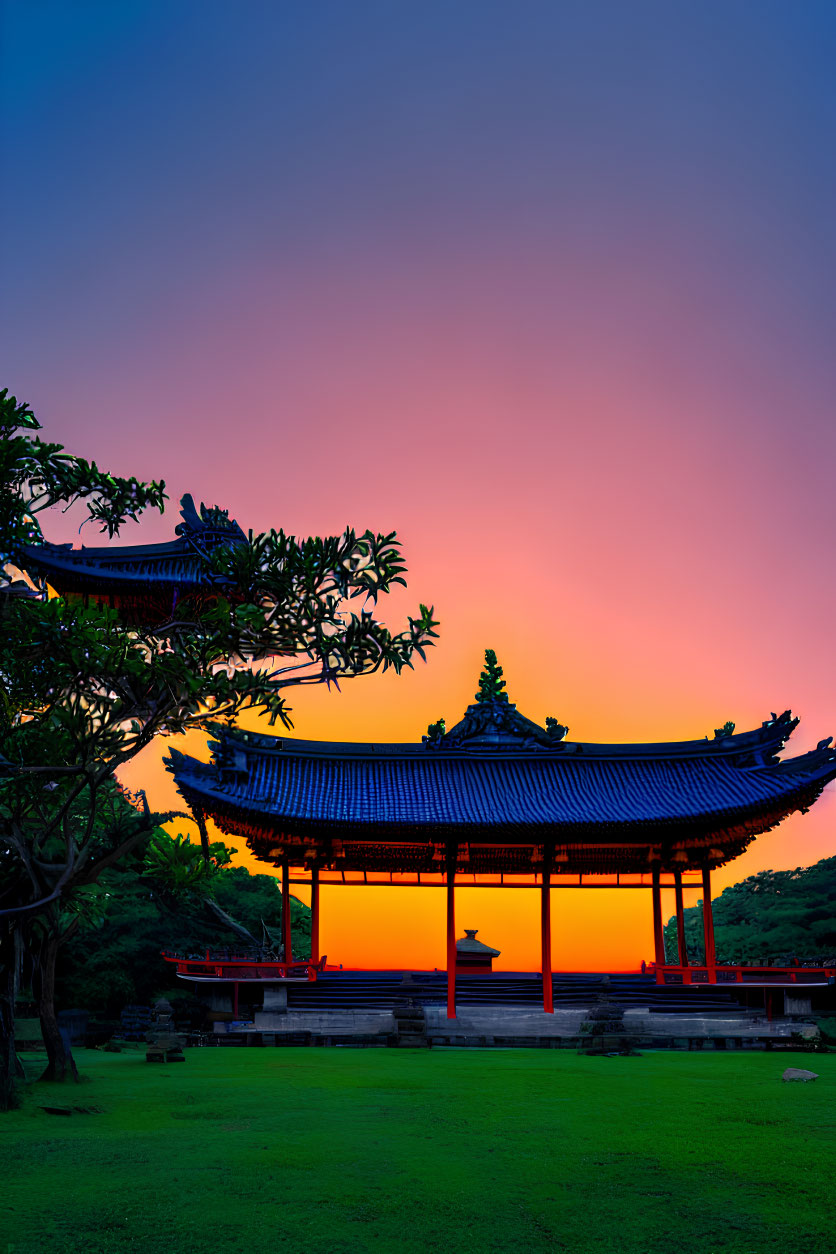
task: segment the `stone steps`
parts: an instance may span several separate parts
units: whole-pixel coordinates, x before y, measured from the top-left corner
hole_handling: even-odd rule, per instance
[[[403,984],[404,972],[325,972],[315,983],[288,985],[288,1010],[310,1011],[391,1010],[397,1000],[410,996],[426,1007],[446,1004],[446,975],[442,972],[414,972],[411,984]],[[726,988],[656,986],[652,976],[617,975],[610,977],[610,993],[613,1000],[626,1009],[634,1008],[669,1014],[693,1014],[723,1012],[744,1017],[748,1014]],[[502,973],[488,976],[458,976],[456,984],[457,1005],[470,1007],[508,1005],[537,1009],[542,1003],[541,976],[529,973]],[[557,973],[553,977],[554,1007],[583,1009],[595,1001],[601,990],[601,974]]]

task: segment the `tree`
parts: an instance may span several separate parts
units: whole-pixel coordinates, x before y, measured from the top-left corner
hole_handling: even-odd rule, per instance
[[[173,839],[163,831],[153,833],[144,855],[132,855],[103,874],[96,888],[99,909],[85,918],[60,951],[56,977],[56,1000],[59,1007],[85,1006],[106,1017],[115,1018],[126,1003],[150,1004],[172,981],[171,970],[162,957],[161,950],[190,953],[233,946],[261,948],[266,932],[280,936],[282,900],[277,878],[229,865],[230,852],[220,843],[211,845],[212,858],[207,862],[199,848],[180,836]],[[310,952],[310,909],[292,897],[294,953],[305,958]]]
[[[406,580],[397,536],[349,530],[336,537],[299,539],[276,530],[219,547],[200,557],[206,582],[200,595],[184,595],[161,622],[146,623],[120,616],[119,610],[48,595],[48,589],[26,579],[27,547],[42,537],[37,515],[51,505],[85,501],[89,517],[111,536],[148,506],[164,507],[164,484],[117,478],[31,434],[39,426],[30,408],[0,392],[0,509],[3,580],[0,590],[0,852],[0,964],[5,970],[5,992],[0,1012],[0,1104],[7,1099],[12,1056],[11,989],[14,929],[51,929],[51,943],[42,949],[42,987],[49,988],[48,963],[54,968],[60,924],[55,912],[143,843],[169,815],[152,814],[142,795],[129,813],[113,802],[115,773],[159,735],[173,735],[253,708],[292,727],[285,689],[312,683],[333,683],[390,668],[398,672],[432,643],[437,625],[426,605],[395,635],[373,616],[378,597]],[[51,1078],[64,1078],[68,1063],[48,999],[39,1006]],[[210,856],[205,829],[201,834],[204,854]]]
[[[718,962],[758,964],[768,961],[788,962],[795,960],[831,963],[836,955],[836,856],[807,867],[784,871],[763,871],[725,889],[712,905]],[[686,941],[689,960],[700,962],[704,958],[702,901],[697,906],[684,910]],[[665,946],[669,956],[676,955],[676,921],[674,916],[665,926]]]
[[[157,832],[147,846],[141,869],[144,882],[151,887],[158,903],[175,910],[186,904],[199,907],[225,935],[224,943],[229,943],[230,932],[246,945],[259,949],[272,946],[274,935],[280,935],[283,908],[281,894],[277,880],[267,875],[251,876],[246,868],[229,866],[234,851],[219,842],[210,844],[210,858],[180,834],[173,839],[163,832]],[[310,911],[297,901],[297,911],[292,913],[293,953],[300,957],[309,957],[311,940]]]

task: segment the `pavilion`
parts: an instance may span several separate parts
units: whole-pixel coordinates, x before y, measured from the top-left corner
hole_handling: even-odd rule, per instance
[[[770,716],[758,729],[738,734],[727,724],[708,739],[669,743],[607,745],[567,741],[566,729],[550,718],[544,728],[522,716],[484,672],[479,693],[461,721],[448,731],[436,723],[420,743],[381,744],[310,741],[217,726],[210,764],[170,749],[167,765],[201,826],[210,815],[223,832],[244,838],[256,857],[281,868],[285,959],[291,956],[289,895],[291,882],[311,885],[312,963],[319,961],[319,890],[321,884],[445,885],[447,893],[447,1017],[456,1014],[455,883],[539,887],[544,1010],[552,1012],[551,886],[648,888],[651,893],[657,982],[688,984],[746,979],[742,968],[717,968],[711,905],[711,871],[740,855],[751,842],[796,810],[806,811],[836,774],[836,751],[828,738],[807,754],[781,759],[777,756],[799,721],[788,712]],[[690,965],[685,943],[683,889],[703,890],[705,962]],[[675,890],[679,963],[665,964],[661,888]],[[787,969],[785,984],[809,977]]]

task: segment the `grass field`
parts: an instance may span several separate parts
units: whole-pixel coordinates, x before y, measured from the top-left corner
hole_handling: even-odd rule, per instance
[[[834,1250],[833,1180],[836,1163],[836,1056],[655,1053],[633,1058],[589,1058],[558,1051],[434,1051],[204,1048],[188,1051],[184,1065],[147,1065],[140,1051],[113,1055],[81,1050],[78,1061],[89,1082],[77,1087],[34,1085],[22,1109],[0,1118],[0,1254],[191,1254],[293,1251],[307,1254],[532,1251],[700,1254],[802,1250],[809,1254]],[[810,1065],[821,1077],[813,1084],[781,1084],[780,1075],[787,1064]],[[101,1106],[100,1114],[48,1115],[39,1106],[70,1103]]]

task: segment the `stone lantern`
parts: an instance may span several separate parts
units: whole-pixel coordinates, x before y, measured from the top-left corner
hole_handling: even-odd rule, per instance
[[[465,929],[465,936],[456,941],[456,971],[463,974],[474,973],[491,973],[493,958],[499,956],[501,952],[477,940],[477,929]]]

